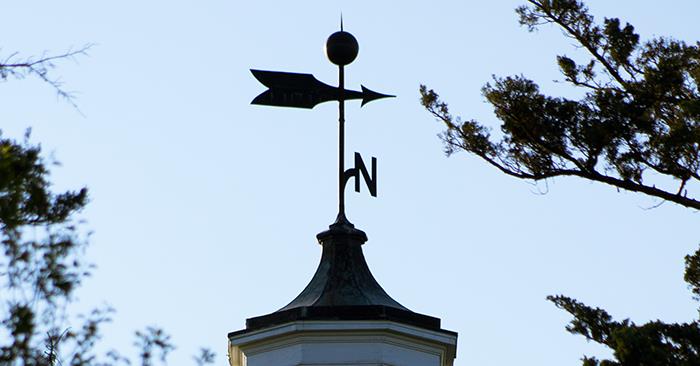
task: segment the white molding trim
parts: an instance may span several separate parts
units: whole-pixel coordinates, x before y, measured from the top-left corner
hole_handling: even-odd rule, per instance
[[[440,360],[438,366],[451,366],[456,355],[457,335],[452,333],[430,330],[386,320],[376,321],[297,321],[250,332],[234,335],[229,338],[229,359],[231,366],[248,366],[246,360],[251,357],[262,356],[298,347],[322,347],[334,344],[357,345],[358,349],[369,344],[382,345],[391,349],[420,354]],[[305,363],[302,358],[297,366],[395,366],[387,363],[381,363],[381,359],[372,360],[364,363],[350,362],[343,363],[341,359],[330,358],[327,363]]]

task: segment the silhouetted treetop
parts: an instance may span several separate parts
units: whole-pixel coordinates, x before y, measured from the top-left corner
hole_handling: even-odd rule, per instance
[[[463,120],[454,117],[436,92],[422,85],[420,89],[422,105],[445,125],[446,129],[441,135],[448,153],[462,150],[475,154],[509,175],[524,179],[539,180],[560,176],[575,176],[650,195],[688,207],[700,210],[700,200],[688,193],[689,187],[700,182],[700,94],[697,89],[700,79],[700,44],[689,45],[682,41],[662,37],[642,42],[632,26],[616,18],[604,19],[603,24],[597,24],[582,2],[573,0],[531,1],[529,6],[522,6],[516,9],[522,24],[532,31],[544,24],[554,24],[587,51],[588,59],[576,60],[565,55],[557,56],[557,62],[566,82],[584,91],[584,96],[579,100],[544,95],[535,82],[523,76],[496,77],[481,90],[501,123],[502,138],[495,139],[488,128],[474,120]],[[653,179],[653,175],[672,178],[677,182],[673,187],[662,179]]]
[[[561,176],[576,176],[660,198],[694,209],[700,209],[700,200],[688,195],[688,189],[700,183],[700,43],[689,45],[682,41],[660,37],[642,43],[633,26],[616,18],[606,19],[599,25],[580,0],[528,0],[529,5],[516,8],[521,24],[532,31],[545,24],[554,24],[586,51],[588,57],[580,61],[563,55],[556,58],[565,81],[585,94],[578,100],[543,95],[535,82],[523,76],[497,77],[481,89],[501,123],[502,137],[494,138],[488,128],[473,119],[464,121],[450,113],[448,106],[436,92],[421,84],[420,91],[422,105],[447,127],[441,136],[448,154],[463,150],[476,155],[508,175],[524,179],[539,180]],[[574,316],[566,329],[587,339],[606,346],[612,351],[612,359],[582,358],[583,366],[645,365],[700,366],[700,322],[666,323],[657,320],[638,325],[628,319],[616,321],[603,309],[588,306],[572,298],[559,295],[547,297],[557,306]],[[685,258],[685,279],[696,300],[700,300],[700,249]]]

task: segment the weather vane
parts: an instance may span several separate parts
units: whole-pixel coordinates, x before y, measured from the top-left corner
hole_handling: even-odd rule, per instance
[[[352,34],[344,31],[341,17],[341,30],[332,34],[326,42],[326,54],[330,61],[339,67],[339,87],[333,87],[318,80],[311,74],[256,70],[250,69],[256,79],[269,89],[253,99],[252,104],[286,107],[291,107],[311,109],[318,104],[329,101],[339,101],[339,111],[338,202],[339,207],[336,223],[348,223],[345,213],[345,199],[344,194],[345,186],[350,178],[355,178],[355,191],[360,193],[360,176],[362,176],[372,196],[376,198],[377,170],[376,157],[371,158],[371,175],[368,171],[360,154],[355,151],[354,158],[354,168],[344,169],[344,134],[345,114],[344,105],[346,100],[362,99],[362,106],[373,100],[393,96],[374,92],[361,85],[361,91],[346,90],[344,86],[344,66],[350,64],[357,56],[359,49],[358,42]]]

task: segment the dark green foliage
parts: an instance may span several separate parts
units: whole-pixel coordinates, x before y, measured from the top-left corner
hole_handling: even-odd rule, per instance
[[[667,38],[658,38],[642,43],[630,24],[622,25],[619,19],[605,19],[602,26],[597,24],[581,0],[529,0],[529,5],[516,8],[521,23],[531,31],[544,24],[554,24],[587,51],[590,58],[580,63],[567,56],[557,56],[557,62],[565,80],[573,86],[585,90],[584,98],[577,100],[542,95],[536,83],[522,76],[496,78],[481,90],[501,123],[502,139],[492,139],[488,128],[473,120],[464,121],[451,115],[446,103],[440,100],[437,93],[421,85],[421,104],[447,127],[441,135],[448,154],[463,150],[477,155],[506,174],[524,179],[539,180],[561,176],[576,176],[660,198],[694,209],[700,209],[700,201],[687,195],[688,183],[700,183],[700,43],[693,45]],[[635,365],[700,365],[700,322],[669,324],[658,321],[638,325],[629,320],[615,321],[604,309],[592,308],[566,296],[551,296],[547,299],[574,316],[566,330],[608,347],[613,351],[614,361],[585,357],[583,366]],[[686,256],[685,278],[696,300],[700,300],[700,248],[692,255]],[[670,189],[646,181],[654,175],[670,177],[679,183]]]
[[[51,191],[46,164],[40,157],[40,148],[27,143],[28,135],[23,144],[9,139],[0,138],[0,233],[2,252],[0,263],[2,298],[0,309],[2,324],[9,337],[0,337],[0,365],[45,365],[56,357],[58,350],[58,334],[67,339],[82,337],[86,343],[98,335],[87,333],[62,333],[65,319],[61,314],[65,305],[71,301],[73,293],[87,273],[89,267],[82,262],[82,252],[86,243],[73,216],[83,208],[87,201],[87,189],[57,193]]]
[[[700,364],[700,324],[696,321],[690,323],[676,324],[667,324],[660,321],[650,322],[639,326],[628,320],[619,321],[613,321],[610,315],[602,309],[589,307],[573,299],[563,296],[550,296],[547,298],[558,307],[572,314],[574,318],[566,329],[571,333],[581,335],[592,341],[605,345],[614,351],[615,361],[607,360],[600,361],[594,358],[585,358],[583,365],[670,365],[687,366]]]
[[[194,357],[193,358],[198,366],[205,366],[203,365],[214,363],[215,357],[215,353],[214,353],[210,350],[206,348],[201,348],[200,351],[199,355],[198,355]]]
[[[88,366],[131,365],[130,361],[115,351],[108,351],[105,357],[98,357],[95,346],[101,338],[100,326],[110,320],[111,308],[96,309],[86,315],[73,320],[67,306],[74,300],[74,292],[89,274],[90,265],[83,262],[84,249],[87,245],[87,236],[77,216],[87,203],[88,195],[86,188],[56,193],[50,187],[48,163],[41,157],[41,147],[29,143],[29,132],[22,143],[3,137],[0,131],[0,366]],[[55,60],[86,52],[89,45],[79,51],[22,63],[0,63],[0,81],[10,76],[19,77],[29,74],[34,74],[56,87],[59,94],[70,99],[60,88],[60,84],[53,82],[46,74]],[[153,353],[158,353],[161,363],[173,348],[168,335],[158,328],[148,328],[143,332],[136,333],[141,362],[145,366],[153,365]],[[204,349],[196,360],[199,365],[213,363],[215,354]]]
[[[696,300],[700,301],[700,250],[691,255],[686,255],[685,260],[686,266],[684,278],[687,283],[688,283],[691,290],[695,296]]]
[[[83,262],[83,252],[87,245],[86,235],[75,215],[87,204],[87,189],[57,193],[53,192],[49,180],[48,163],[42,159],[40,146],[29,144],[27,134],[23,143],[0,137],[0,233],[2,254],[0,258],[0,317],[0,366],[44,366],[62,364],[77,366],[104,364],[99,362],[93,348],[100,337],[99,326],[110,320],[111,309],[97,309],[72,321],[67,314],[67,307],[72,301],[75,290],[89,274],[90,265]]]
[[[608,184],[631,191],[640,192],[699,210],[700,201],[687,195],[688,183],[700,183],[700,94],[697,87],[700,77],[700,45],[688,45],[681,41],[661,37],[641,44],[631,24],[622,25],[619,19],[605,19],[602,26],[597,25],[582,2],[573,0],[529,1],[530,5],[517,8],[521,23],[532,30],[543,24],[555,24],[588,51],[590,58],[579,63],[567,56],[558,56],[557,61],[566,82],[585,91],[585,95],[580,101],[543,95],[536,83],[522,76],[496,78],[483,88],[483,93],[502,123],[503,139],[492,140],[487,128],[473,120],[463,121],[450,115],[446,105],[433,90],[421,86],[421,103],[436,117],[446,125],[446,131],[441,135],[448,153],[463,150],[473,153],[510,175],[525,179],[539,180],[561,176],[576,176]],[[661,182],[647,182],[655,174],[672,178],[678,182],[677,186],[663,188]]]
[[[39,146],[30,144],[27,135],[23,143],[0,137],[0,254],[0,366],[51,366],[60,364],[74,366],[104,366],[130,363],[128,359],[121,356],[115,351],[109,352],[104,360],[96,354],[95,345],[101,339],[100,326],[110,320],[111,308],[96,309],[72,322],[65,314],[75,291],[89,272],[91,266],[83,262],[83,251],[88,244],[75,216],[87,203],[87,190],[83,188],[76,191],[54,193],[49,182],[47,164],[41,157]],[[154,353],[158,353],[159,359],[162,363],[173,348],[169,336],[160,329],[149,327],[143,332],[136,332],[137,345],[142,366],[153,366]],[[198,365],[213,363],[215,354],[204,348],[196,361]]]
[[[160,360],[164,363],[170,351],[174,350],[174,347],[171,343],[170,336],[164,333],[162,329],[155,327],[147,327],[144,332],[138,331],[136,333],[136,339],[135,346],[141,350],[140,355],[141,365],[146,366],[150,366],[153,364],[154,352],[158,351],[160,354]]]

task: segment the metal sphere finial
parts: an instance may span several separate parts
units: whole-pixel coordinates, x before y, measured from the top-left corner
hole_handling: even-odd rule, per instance
[[[326,52],[327,56],[331,62],[339,66],[349,65],[358,55],[359,47],[358,43],[354,36],[348,32],[341,30],[330,35],[326,43]]]

